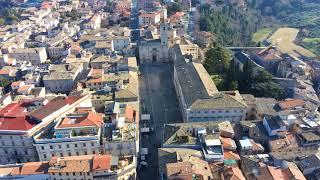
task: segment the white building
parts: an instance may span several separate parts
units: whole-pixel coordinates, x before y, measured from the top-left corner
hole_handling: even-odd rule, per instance
[[[47,48],[48,58],[53,59],[57,59],[59,58],[68,56],[71,52],[71,48],[62,46],[58,46],[60,47],[49,47]]]
[[[158,12],[151,12],[149,13],[145,12],[139,15],[139,26],[152,25],[159,23],[161,19],[161,14]]]
[[[38,130],[44,129],[50,124],[57,118],[78,106],[82,103],[87,99],[90,100],[88,96],[74,96],[70,97],[57,97],[49,102],[41,100],[33,99],[35,100],[27,100],[16,103],[12,103],[3,108],[0,112],[0,144],[1,142],[0,151],[0,164],[18,163],[25,162],[38,161],[38,155],[36,150],[33,145],[33,137],[40,131]]]
[[[71,63],[69,64],[50,65],[49,70],[49,74],[43,77],[43,81],[44,85],[49,92],[58,93],[66,93],[71,91],[73,87],[76,82],[77,78],[83,71],[83,64],[81,63]]]
[[[162,23],[160,26],[160,39],[142,40],[139,46],[139,55],[140,61],[141,63],[162,62],[168,62],[170,61],[169,56],[169,40],[172,29],[169,23]]]
[[[100,150],[100,145],[101,127],[103,123],[103,119],[102,114],[95,113],[91,108],[76,108],[76,111],[66,115],[67,116],[58,121],[56,125],[47,130],[41,133],[35,137],[35,142],[34,146],[36,147],[39,157],[40,161],[45,161],[49,160],[54,157],[61,157],[74,156],[95,154],[99,154],[103,151]]]
[[[130,45],[130,37],[122,36],[115,36],[117,37],[108,38],[112,40],[113,45],[113,49],[116,51],[121,51],[126,48]]]
[[[185,122],[217,121],[227,120],[237,122],[245,119],[246,111],[246,105],[238,91],[228,92],[219,92],[211,78],[201,63],[195,63],[183,56],[180,46],[176,44],[173,49],[173,53],[172,55],[174,63],[174,83],[176,92],[179,98],[180,107],[182,112],[183,118]]]
[[[47,60],[47,56],[46,49],[44,48],[27,48],[23,49],[14,49],[10,54],[10,56],[16,59],[17,64],[21,64],[25,61],[27,62],[31,62],[32,65],[37,65],[41,63],[43,63]]]
[[[265,116],[263,119],[263,125],[265,128],[269,136],[275,136],[282,132],[287,130],[287,128],[284,122],[281,118],[280,116]]]
[[[107,154],[105,155],[90,155],[76,156],[60,158],[56,158],[52,165],[48,170],[51,180],[58,179],[75,179],[79,180],[84,179],[88,180],[99,179],[115,179],[113,180],[131,179],[129,178],[135,179],[136,175],[136,161],[135,157],[129,156],[131,157],[125,156],[127,157],[120,158],[117,156]]]
[[[48,172],[49,163],[47,162],[27,162],[29,163],[17,164],[12,164],[4,165],[0,166],[0,180],[5,179],[5,180],[12,179],[31,180],[49,180],[50,178]]]
[[[116,155],[136,155],[139,149],[138,144],[139,140],[138,135],[138,124],[136,121],[138,117],[138,113],[130,106],[124,104],[114,103],[112,111],[114,111],[110,117],[110,121],[106,123],[104,127],[102,143],[104,148],[104,152]]]
[[[223,161],[224,158],[223,149],[221,142],[219,138],[219,136],[215,138],[208,136],[210,137],[203,136],[205,137],[200,137],[200,141],[202,145],[202,151],[204,155],[205,160],[210,162],[215,161]]]

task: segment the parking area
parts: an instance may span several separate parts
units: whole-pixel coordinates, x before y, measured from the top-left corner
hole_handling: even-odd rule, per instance
[[[140,70],[141,74],[139,78],[140,96],[140,105],[142,113],[146,113],[151,115],[150,127],[155,130],[149,136],[145,135],[142,136],[140,146],[144,148],[148,148],[148,154],[146,157],[146,161],[149,166],[141,168],[138,172],[138,179],[156,179],[159,177],[158,172],[158,168],[157,147],[159,147],[162,141],[164,124],[169,123],[177,123],[182,122],[182,119],[173,82],[172,77],[173,68],[171,64],[153,64],[151,65],[144,65],[140,66]]]

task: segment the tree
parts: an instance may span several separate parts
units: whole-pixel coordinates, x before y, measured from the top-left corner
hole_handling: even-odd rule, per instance
[[[0,78],[0,87],[4,87],[4,88],[8,86],[10,83],[10,81],[4,78]]]
[[[205,67],[209,73],[210,74],[224,74],[228,71],[231,59],[231,55],[230,55],[229,51],[219,46],[217,46],[209,49],[206,53],[206,58],[204,64]]]
[[[272,97],[278,99],[282,99],[283,95],[283,90],[280,86],[280,85],[271,81],[267,82],[263,82],[252,84],[250,89],[249,92],[255,96],[260,97]]]
[[[272,81],[272,75],[268,72],[265,70],[260,70],[255,77],[254,81],[259,82],[267,82]]]
[[[5,20],[2,18],[0,18],[0,26],[5,24]]]
[[[175,3],[170,3],[172,4],[168,5],[167,9],[167,13],[170,15],[175,14],[177,12],[181,12],[182,10],[182,6],[180,4],[173,2]]]

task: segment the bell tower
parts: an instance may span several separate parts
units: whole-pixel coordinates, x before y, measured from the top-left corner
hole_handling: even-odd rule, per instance
[[[161,46],[168,46],[169,33],[170,29],[170,24],[168,23],[161,23],[160,26],[160,34]]]

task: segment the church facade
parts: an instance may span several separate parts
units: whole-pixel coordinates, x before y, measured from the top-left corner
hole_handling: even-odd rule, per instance
[[[169,39],[171,28],[169,23],[161,23],[160,26],[160,39],[156,39],[144,40],[141,41],[139,47],[139,55],[140,63],[142,64],[146,63],[165,62],[169,62],[169,57],[168,53],[169,49]]]

